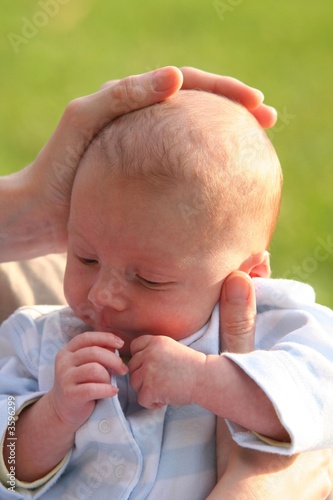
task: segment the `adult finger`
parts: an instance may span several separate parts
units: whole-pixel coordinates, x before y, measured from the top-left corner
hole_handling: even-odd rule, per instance
[[[265,129],[273,127],[276,123],[278,118],[278,114],[275,108],[262,104],[257,108],[253,110],[251,110],[252,115],[256,118],[260,125]]]
[[[200,84],[202,89],[208,91],[223,95],[235,100],[238,100],[249,109],[263,128],[270,128],[275,125],[278,117],[276,109],[261,102],[263,98],[262,92],[248,86],[235,78],[216,75],[192,68],[180,68],[184,73],[184,82],[182,88],[184,89],[199,88],[196,85]],[[103,84],[102,89],[111,87],[121,80],[111,80]]]
[[[152,104],[163,100],[176,92],[182,86],[182,74],[178,68],[170,66],[139,75],[130,76],[121,80],[114,81],[107,85],[98,92],[90,96],[86,97],[85,108],[88,112],[90,116],[96,115],[98,120],[104,119],[106,123],[125,113],[148,106]],[[110,100],[110,107],[105,110],[106,101]]]
[[[200,89],[218,94],[240,102],[242,104],[248,109],[255,109],[263,102],[264,96],[260,90],[250,87],[239,80],[233,77],[217,75],[212,73],[203,71],[192,67],[181,67],[180,69],[183,74],[184,80],[182,87],[184,89]]]
[[[222,287],[220,301],[220,340],[221,350],[224,351],[244,353],[252,351],[254,347],[254,339],[256,312],[256,304],[253,284],[251,279],[246,273],[239,271],[235,271],[228,276],[225,280]],[[217,462],[218,478],[221,478],[227,467],[231,450],[235,446],[223,418],[217,418]],[[219,489],[211,498],[215,498],[219,497]]]
[[[218,75],[190,67],[182,67],[181,69],[184,78],[183,89],[200,89],[218,94],[239,102],[248,109],[252,113],[263,128],[267,128],[271,127],[276,123],[277,117],[277,113],[275,109],[262,103],[265,97],[261,91],[245,84],[239,80],[232,77]]]
[[[179,69],[170,66],[140,75],[131,76],[118,81],[111,85],[107,85],[96,93],[83,97],[75,99],[69,103],[55,131],[48,144],[47,152],[48,156],[54,156],[58,164],[69,166],[68,156],[75,157],[75,161],[71,162],[75,169],[81,156],[91,140],[105,125],[117,117],[134,110],[142,108],[163,100],[175,93],[182,85],[182,74]]]
[[[105,88],[109,88],[120,82],[120,79],[113,79],[115,80],[110,80],[105,82],[100,86],[99,90],[104,90]]]
[[[254,338],[256,318],[256,304],[254,287],[252,280],[246,273],[239,271],[235,271],[228,276],[225,280],[222,287],[220,302],[220,341],[222,351],[245,353],[254,350]]]

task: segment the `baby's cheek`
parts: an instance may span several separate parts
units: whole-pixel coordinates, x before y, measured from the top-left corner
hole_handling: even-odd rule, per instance
[[[164,323],[168,326],[167,336],[177,341],[182,340],[191,335],[197,332],[201,327],[205,325],[208,319],[197,311],[192,310],[188,311],[184,308],[181,314],[174,315],[169,318],[169,322]]]
[[[87,296],[83,293],[83,289],[79,285],[79,284],[72,280],[68,277],[64,282],[64,294],[67,302],[70,307],[74,310],[79,310],[82,306],[87,300]]]

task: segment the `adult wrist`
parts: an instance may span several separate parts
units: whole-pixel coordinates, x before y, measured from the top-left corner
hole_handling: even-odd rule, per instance
[[[33,174],[31,165],[22,170],[7,176],[0,179],[0,258],[1,262],[32,258],[49,253],[63,250],[63,246],[57,240],[57,233],[56,228],[46,216],[46,207],[41,206],[39,193],[37,191],[39,187]]]

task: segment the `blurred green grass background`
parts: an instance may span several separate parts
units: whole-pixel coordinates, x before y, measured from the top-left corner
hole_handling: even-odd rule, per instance
[[[317,2],[306,0],[220,0],[214,1],[192,0],[171,0],[167,2],[123,0],[2,0],[2,13],[0,21],[1,95],[0,174],[4,174],[20,169],[32,160],[49,137],[69,100],[97,90],[104,81],[146,71],[165,65],[190,65],[221,74],[232,75],[265,92],[267,103],[275,106],[280,114],[280,119],[270,135],[280,157],[284,172],[284,193],[279,224],[271,248],[273,277],[286,276],[310,283],[315,287],[318,301],[333,308],[332,280],[333,276],[333,185],[332,138],[333,40],[332,29],[333,3],[328,0]]]

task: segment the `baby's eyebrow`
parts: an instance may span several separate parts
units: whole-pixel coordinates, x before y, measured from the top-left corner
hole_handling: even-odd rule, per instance
[[[67,231],[72,234],[79,237],[84,240],[85,240],[84,236],[81,234],[77,228],[77,226],[72,222],[74,221],[69,220],[67,224]]]
[[[93,248],[89,242],[87,240],[78,230],[74,224],[70,221],[69,221],[67,225],[67,229],[68,233],[80,239],[88,246],[92,249]]]

